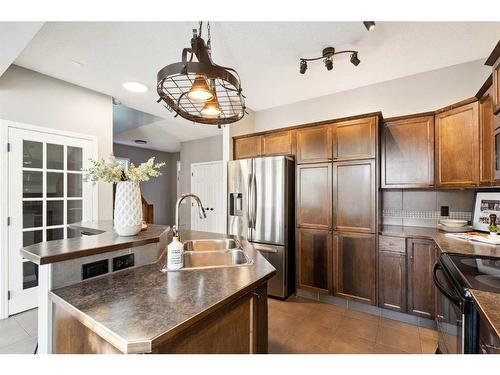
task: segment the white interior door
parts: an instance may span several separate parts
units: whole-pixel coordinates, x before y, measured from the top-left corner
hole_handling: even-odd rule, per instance
[[[206,219],[200,219],[197,206],[195,202],[191,202],[191,230],[205,231],[217,233],[226,233],[226,228],[225,195],[223,173],[223,161],[215,161],[206,163],[195,163],[191,164],[191,192],[199,196],[204,206],[207,217]]]
[[[88,140],[23,129],[9,128],[8,137],[10,144],[8,178],[9,212],[10,222],[8,234],[9,260],[9,287],[10,297],[7,312],[11,315],[37,306],[38,266],[22,258],[20,254],[21,248],[35,243],[79,236],[76,232],[68,228],[68,224],[84,220],[91,220],[93,216],[93,189],[91,184],[83,182],[81,169],[87,167],[88,159],[93,157],[93,143]]]

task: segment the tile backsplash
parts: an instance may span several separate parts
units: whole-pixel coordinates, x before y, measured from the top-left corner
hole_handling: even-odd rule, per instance
[[[386,225],[398,225],[432,227],[436,227],[440,216],[440,210],[441,206],[448,206],[449,210],[450,218],[457,219],[471,220],[471,215],[475,190],[382,190],[382,223]]]

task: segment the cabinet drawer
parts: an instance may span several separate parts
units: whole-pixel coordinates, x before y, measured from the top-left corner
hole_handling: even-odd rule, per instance
[[[406,239],[401,237],[397,237],[387,236],[382,235],[380,236],[379,237],[379,251],[386,251],[399,252],[404,253],[406,250]]]

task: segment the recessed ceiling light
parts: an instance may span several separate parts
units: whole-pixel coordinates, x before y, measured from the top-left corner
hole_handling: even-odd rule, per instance
[[[137,144],[147,144],[147,141],[145,140],[139,139],[137,139],[133,141]]]
[[[126,81],[128,82],[124,82],[122,85],[126,90],[137,93],[141,93],[146,92],[148,91],[148,87],[144,84],[140,82],[132,81]]]
[[[376,25],[374,21],[363,21],[363,23],[367,30],[370,31],[374,29]]]

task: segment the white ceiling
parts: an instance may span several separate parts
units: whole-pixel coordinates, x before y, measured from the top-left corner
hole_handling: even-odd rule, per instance
[[[212,26],[213,61],[222,65],[234,67],[240,74],[248,106],[255,111],[320,96],[487,57],[500,36],[500,23],[466,22],[377,22],[377,27],[369,33],[360,22],[214,22]],[[161,105],[156,103],[156,73],[163,66],[180,60],[182,48],[188,47],[192,28],[197,27],[197,22],[50,22],[45,24],[15,62],[19,65],[114,97],[131,107],[166,119],[146,126],[145,135],[154,136],[161,128],[163,140],[171,146],[158,148],[167,151],[177,151],[180,142],[220,134],[216,127],[189,124],[186,120],[176,118]],[[358,49],[361,63],[357,68],[350,64],[348,54],[337,57],[332,71],[327,72],[321,61],[311,63],[305,75],[298,74],[299,57],[312,57],[320,55],[322,48],[333,45],[336,49]],[[146,94],[135,94],[123,90],[121,83],[130,80],[142,81],[151,88]],[[72,60],[84,64],[80,68]]]

